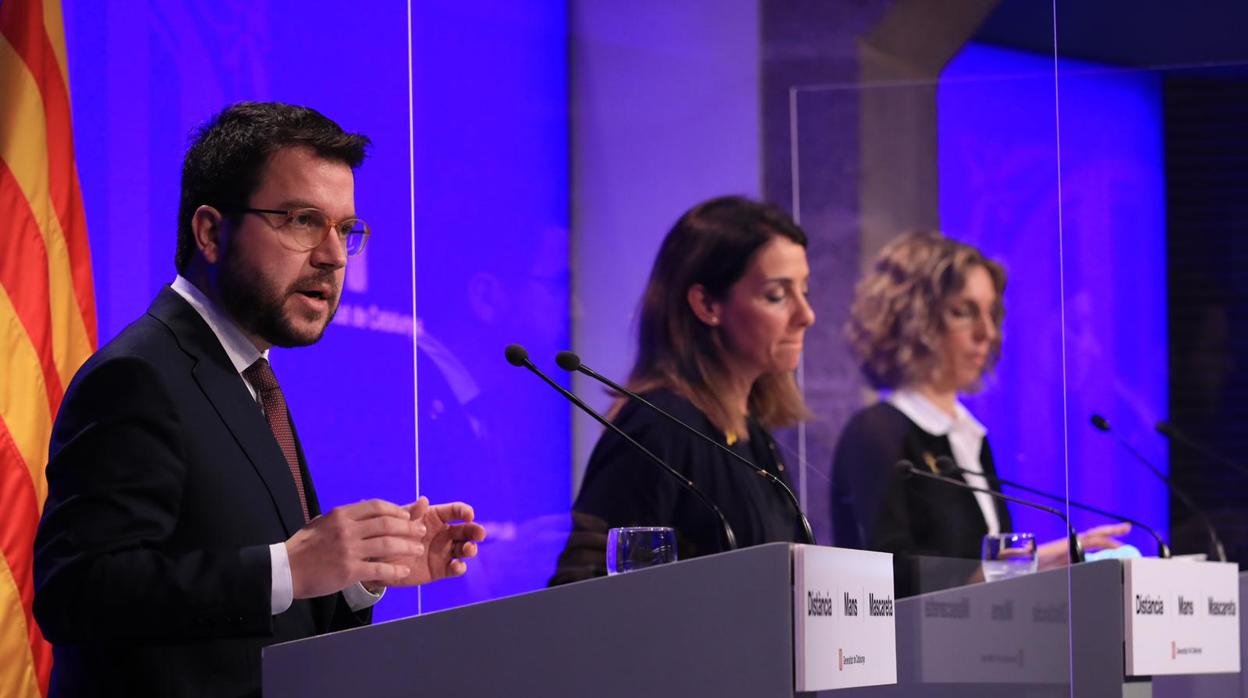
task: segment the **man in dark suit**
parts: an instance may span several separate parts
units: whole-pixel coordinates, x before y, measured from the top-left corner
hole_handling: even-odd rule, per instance
[[[55,650],[52,695],[259,695],[261,647],[367,623],[384,586],[418,584],[463,573],[484,534],[466,503],[431,506],[424,498],[406,506],[371,499],[322,514],[282,392],[266,357],[271,346],[305,346],[318,341],[337,308],[347,259],[367,242],[368,227],[355,216],[353,170],[362,162],[368,142],[314,111],[289,105],[244,103],[229,107],[202,128],[184,160],[175,279],[138,319],[82,366],[65,395],[50,445],[48,496],[35,544],[36,618]]]

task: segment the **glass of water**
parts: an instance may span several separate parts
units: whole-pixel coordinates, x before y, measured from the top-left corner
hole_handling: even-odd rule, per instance
[[[1035,536],[1031,533],[1003,532],[1003,533],[984,535],[982,549],[982,569],[985,580],[990,582],[1019,576],[1035,572],[1038,564]]]
[[[609,529],[606,559],[608,575],[612,575],[676,561],[677,555],[674,529],[667,527],[622,527]]]

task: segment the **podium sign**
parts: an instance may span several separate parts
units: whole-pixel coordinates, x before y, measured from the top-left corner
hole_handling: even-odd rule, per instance
[[[904,637],[914,637],[918,654],[915,681],[923,683],[1052,685],[1069,680],[1069,585],[1065,570],[1045,572],[925,594],[903,602],[901,624]]]
[[[1124,561],[1125,670],[1127,676],[1240,672],[1239,601],[1238,566],[1233,563],[1194,562],[1156,559],[1132,559]]]
[[[883,553],[795,544],[793,551],[794,644],[795,689],[802,692],[891,684],[897,681],[895,610],[892,555]]]

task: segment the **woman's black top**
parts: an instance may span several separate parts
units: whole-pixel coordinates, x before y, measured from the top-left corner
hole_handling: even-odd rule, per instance
[[[940,457],[954,458],[948,437],[933,435],[921,429],[893,405],[882,402],[855,413],[844,429],[837,444],[833,465],[833,532],[835,546],[890,552],[898,556],[896,569],[898,593],[904,595],[965,583],[979,563],[961,564],[954,559],[979,561],[983,536],[988,532],[983,513],[971,491],[924,478],[903,476],[895,465],[904,458],[919,468],[932,470],[964,482],[964,477],[940,466]],[[985,438],[979,461],[991,489],[1000,491],[991,450]],[[1011,531],[1010,515],[1002,500],[997,499],[996,509],[1001,531]]]
[[[722,551],[723,543],[722,527],[710,509],[696,496],[613,431],[604,431],[590,458],[572,514],[572,530],[550,585],[605,575],[606,536],[608,528],[624,526],[668,526],[675,529],[680,560]],[[739,548],[768,542],[801,540],[801,527],[794,508],[778,486],[737,460],[632,399],[624,405],[613,423],[691,481],[721,510],[733,529]],[[749,438],[729,445],[730,449],[789,484],[773,438],[752,418],[748,420]],[[700,431],[727,444],[724,436],[692,402],[669,390],[658,390],[643,397]]]

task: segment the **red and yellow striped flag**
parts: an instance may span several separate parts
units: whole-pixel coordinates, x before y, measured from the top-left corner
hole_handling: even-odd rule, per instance
[[[0,0],[0,554],[0,696],[34,697],[46,694],[52,654],[33,618],[32,550],[35,531],[46,495],[45,469],[52,422],[68,381],[97,345],[95,308],[86,224],[74,158],[65,43],[60,0]]]

